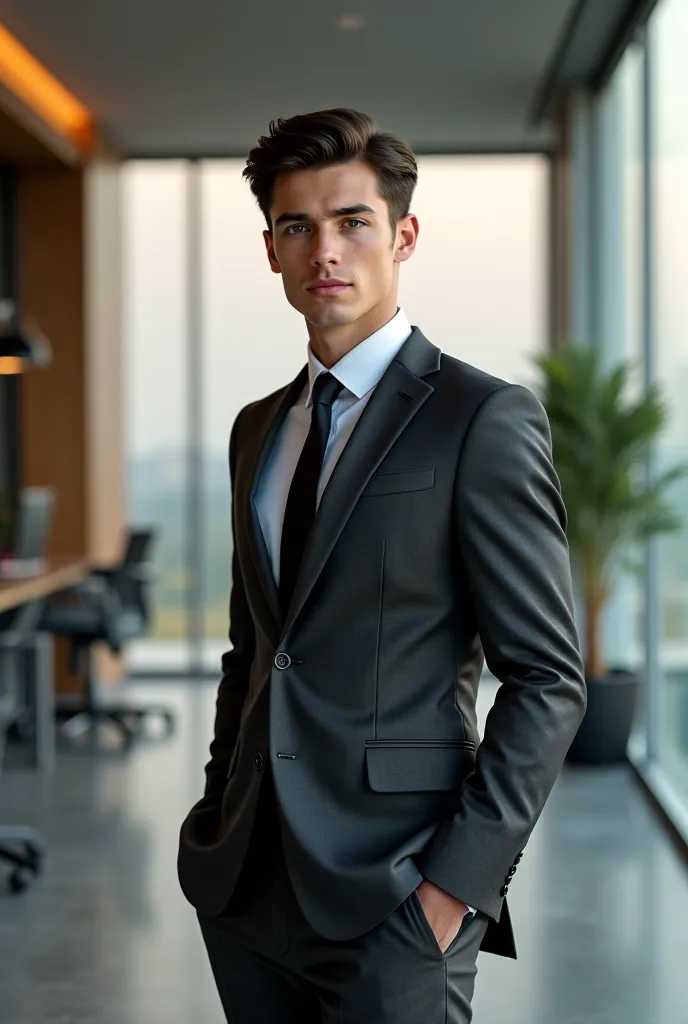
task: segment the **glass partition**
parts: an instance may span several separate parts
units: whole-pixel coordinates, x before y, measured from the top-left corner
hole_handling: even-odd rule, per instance
[[[688,459],[688,292],[684,283],[688,258],[688,67],[685,57],[685,42],[688,37],[688,2],[684,0],[665,0],[658,7],[649,25],[653,74],[652,91],[654,240],[652,255],[654,295],[654,357],[658,377],[665,390],[671,412],[670,423],[658,449],[659,468]],[[683,530],[660,541],[660,658],[663,692],[661,696],[661,760],[676,782],[683,788],[688,804],[688,477],[674,487],[672,498],[683,519]]]
[[[189,571],[185,531],[186,519],[187,467],[186,463],[187,425],[185,381],[186,335],[186,163],[177,161],[135,161],[126,166],[123,183],[125,220],[124,243],[126,402],[125,416],[129,521],[134,524],[152,524],[159,529],[154,561],[156,575],[152,596],[152,630],[147,638],[131,646],[128,655],[133,670],[185,670],[189,665],[186,614]]]

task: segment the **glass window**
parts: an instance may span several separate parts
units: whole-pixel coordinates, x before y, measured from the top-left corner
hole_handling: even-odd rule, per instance
[[[598,347],[606,372],[623,362],[629,366],[628,399],[641,393],[644,386],[643,352],[643,53],[635,46],[628,49],[610,81],[590,104],[579,102],[579,128],[574,139],[574,194],[586,198],[574,211],[574,236],[581,239],[575,263],[575,276],[587,283],[573,297],[574,340]],[[611,592],[603,614],[603,642],[605,658],[610,668],[642,671],[644,659],[644,581],[635,574],[619,572],[613,575]],[[583,610],[581,598],[578,617],[583,645]],[[641,698],[637,703],[639,725],[642,721],[644,706]],[[634,551],[636,561],[642,561],[642,551]]]
[[[634,367],[632,382],[634,391],[641,390],[643,385],[643,131],[643,52],[641,47],[633,46],[626,51],[617,71],[621,117],[622,185],[622,232],[623,290],[625,354]]]
[[[411,261],[402,269],[400,295],[411,322],[420,326],[427,337],[446,352],[509,381],[531,385],[538,379],[538,371],[532,367],[531,357],[545,347],[547,327],[547,222],[546,217],[547,161],[537,156],[469,157],[420,157],[419,180],[412,207],[420,222],[419,244]]]
[[[620,63],[613,85],[618,101],[620,161],[620,245],[616,246],[614,256],[620,259],[620,279],[621,299],[618,359],[626,359],[630,366],[629,397],[639,396],[644,388],[643,287],[643,256],[644,236],[643,213],[643,52],[640,46],[630,46]],[[624,662],[628,667],[642,672],[645,657],[644,635],[645,587],[642,574],[624,576],[619,597],[617,630],[622,640],[618,651],[627,653]],[[644,719],[644,701],[641,695],[637,705],[637,724],[641,727]]]
[[[124,248],[126,392],[126,441],[129,521],[135,524],[153,524],[159,529],[154,564],[157,575],[152,593],[152,629],[148,638],[130,646],[128,659],[135,669],[164,668],[183,669],[188,662],[186,603],[188,575],[185,529],[186,505],[186,438],[187,432],[184,360],[186,343],[186,296],[185,164],[181,162],[144,161],[128,163],[124,176]]]
[[[658,7],[650,23],[653,78],[652,88],[654,237],[653,242],[655,364],[671,410],[670,422],[658,448],[659,468],[688,459],[688,294],[685,284],[685,272],[688,262],[688,68],[685,57],[685,41],[688,37],[688,2],[684,0],[665,0]],[[688,479],[683,480],[674,487],[673,500],[684,521],[682,531],[662,539],[660,547],[661,643],[660,657],[663,681],[661,735],[661,758],[673,777],[688,790]]]

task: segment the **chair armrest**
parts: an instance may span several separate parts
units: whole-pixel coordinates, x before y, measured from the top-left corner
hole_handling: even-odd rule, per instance
[[[98,567],[91,569],[91,576],[98,578],[102,578],[110,581],[121,575],[137,581],[138,582],[151,583],[159,578],[159,574],[149,565],[112,568]]]
[[[66,597],[70,595],[78,595],[86,597],[100,597],[106,593],[110,588],[106,579],[98,575],[91,575],[84,580],[76,584],[68,590],[63,592]]]

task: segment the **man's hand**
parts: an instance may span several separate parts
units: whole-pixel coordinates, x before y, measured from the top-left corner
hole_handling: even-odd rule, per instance
[[[432,928],[442,952],[446,950],[459,932],[463,919],[468,911],[467,905],[436,885],[428,879],[424,879],[416,889],[424,912]]]

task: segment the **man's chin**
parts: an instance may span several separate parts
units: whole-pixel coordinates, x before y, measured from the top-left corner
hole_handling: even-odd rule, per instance
[[[356,311],[344,308],[331,307],[326,309],[311,309],[303,311],[306,319],[312,326],[321,328],[345,326],[355,322],[359,318],[360,314]]]
[[[348,289],[338,295],[323,300],[312,297],[306,297],[303,292],[296,295],[294,301],[287,292],[287,298],[291,305],[302,315],[309,324],[316,328],[341,327],[355,323],[363,315],[358,302],[354,301],[352,290]]]

